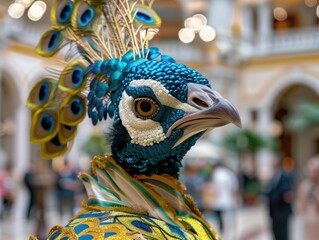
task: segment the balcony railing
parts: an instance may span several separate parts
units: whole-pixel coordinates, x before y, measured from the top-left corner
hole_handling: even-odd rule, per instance
[[[153,44],[155,46],[159,48],[162,54],[170,55],[172,57],[179,62],[195,62],[202,61],[203,59],[202,53],[200,48],[198,47],[194,47],[194,45],[192,44],[185,44],[177,40],[172,40],[168,41],[159,41]]]
[[[309,27],[300,29],[278,32],[273,33],[270,37],[266,38],[260,37],[251,42],[240,44],[240,41],[237,42],[229,37],[219,36],[219,41],[222,42],[228,43],[229,47],[224,53],[222,48],[220,48],[223,56],[229,55],[229,58],[234,58],[234,54],[240,53],[239,59],[240,57],[245,59],[253,57],[260,57],[281,54],[285,54],[316,51],[319,51],[319,27]],[[161,50],[162,54],[166,54],[171,56],[179,62],[202,62],[204,58],[210,57],[205,54],[204,49],[201,44],[185,44],[181,42],[176,38],[176,40],[160,40],[150,44],[157,47]],[[10,25],[11,37],[27,45],[36,45],[46,27],[35,27],[23,22],[18,23],[20,24],[14,24]],[[204,44],[214,44],[212,43],[203,43]]]
[[[319,51],[319,27],[309,27],[307,28],[298,29],[292,30],[279,32],[279,31],[275,33],[267,39],[260,39],[252,48],[252,55],[270,55],[274,54],[295,53],[313,51]]]

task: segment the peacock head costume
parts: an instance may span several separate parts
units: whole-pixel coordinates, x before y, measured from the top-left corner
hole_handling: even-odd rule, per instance
[[[161,54],[157,48],[149,46],[148,42],[158,31],[162,22],[152,7],[153,0],[56,0],[51,13],[52,27],[44,33],[36,49],[41,56],[50,57],[66,46],[71,46],[65,58],[66,66],[63,71],[53,76],[41,79],[32,89],[28,99],[28,106],[32,109],[31,141],[41,145],[41,154],[43,158],[52,158],[63,154],[67,151],[69,143],[74,139],[78,124],[88,115],[94,126],[100,121],[113,118],[112,130],[108,138],[111,146],[112,160],[105,162],[98,160],[94,166],[95,175],[107,175],[107,180],[97,180],[83,174],[82,178],[89,193],[101,202],[108,198],[116,198],[123,204],[129,202],[126,195],[127,190],[122,193],[127,198],[117,195],[96,197],[96,188],[102,188],[101,181],[108,192],[112,187],[105,183],[115,179],[109,173],[110,164],[132,181],[138,180],[144,182],[136,176],[152,177],[158,176],[177,179],[183,157],[205,131],[230,123],[240,126],[240,118],[235,108],[211,87],[209,81],[198,72],[182,64],[178,64],[169,56]],[[150,215],[172,223],[170,218],[160,216],[155,213]],[[104,173],[97,173],[99,168]]]

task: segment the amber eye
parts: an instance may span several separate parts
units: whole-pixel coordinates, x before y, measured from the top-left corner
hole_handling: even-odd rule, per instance
[[[137,116],[138,117],[142,119],[149,119],[154,117],[159,111],[159,107],[157,103],[151,98],[139,98],[135,99],[135,112]]]

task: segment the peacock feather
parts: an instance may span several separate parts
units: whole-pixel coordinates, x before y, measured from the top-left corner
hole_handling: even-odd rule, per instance
[[[154,50],[147,50],[149,38],[157,31],[161,24],[161,20],[151,7],[153,2],[145,0],[137,1],[116,0],[106,1],[95,0],[87,1],[56,0],[52,8],[51,15],[52,26],[44,33],[36,48],[36,52],[43,57],[51,57],[67,46],[71,46],[66,61],[68,62],[64,69],[59,73],[57,79],[51,76],[41,80],[32,88],[26,105],[32,109],[30,137],[32,142],[41,144],[41,157],[49,159],[63,154],[68,150],[67,144],[74,139],[77,126],[84,118],[88,108],[88,113],[94,125],[101,120],[114,115],[114,107],[111,103],[116,97],[116,92],[120,85],[124,75],[132,66],[140,63],[144,57],[152,58]]]

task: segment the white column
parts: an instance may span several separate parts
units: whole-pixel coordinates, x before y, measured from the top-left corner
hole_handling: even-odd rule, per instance
[[[231,24],[233,17],[233,6],[234,4],[232,0],[213,0],[209,1],[207,13],[208,25],[213,26],[217,33],[226,34],[231,32]]]
[[[258,7],[258,22],[259,36],[261,47],[264,48],[266,47],[267,42],[269,42],[269,38],[271,37],[272,31],[272,10],[269,2],[262,2]]]
[[[259,110],[258,118],[257,120],[258,132],[262,134],[263,137],[268,137],[270,134],[270,128],[272,120],[272,116],[271,111],[269,108],[265,107]],[[257,167],[259,171],[266,172],[270,170],[269,167],[272,165],[270,164],[272,153],[268,150],[264,149],[264,150],[258,152],[257,159]]]
[[[253,36],[253,22],[252,7],[249,5],[244,5],[246,6],[242,6],[242,18],[243,24],[242,23],[243,30],[242,28],[243,38],[245,40],[250,40]]]
[[[15,144],[14,149],[15,147],[14,156],[14,162],[15,170],[19,172],[19,173],[23,173],[27,169],[29,161],[31,160],[30,157],[30,150],[29,129],[29,120],[28,122],[29,117],[28,110],[23,104],[18,107],[16,114],[16,121],[15,137],[14,135],[15,140]]]
[[[259,110],[258,119],[258,132],[262,134],[262,135],[266,137],[270,135],[270,128],[272,120],[271,112],[269,108],[264,107]]]

